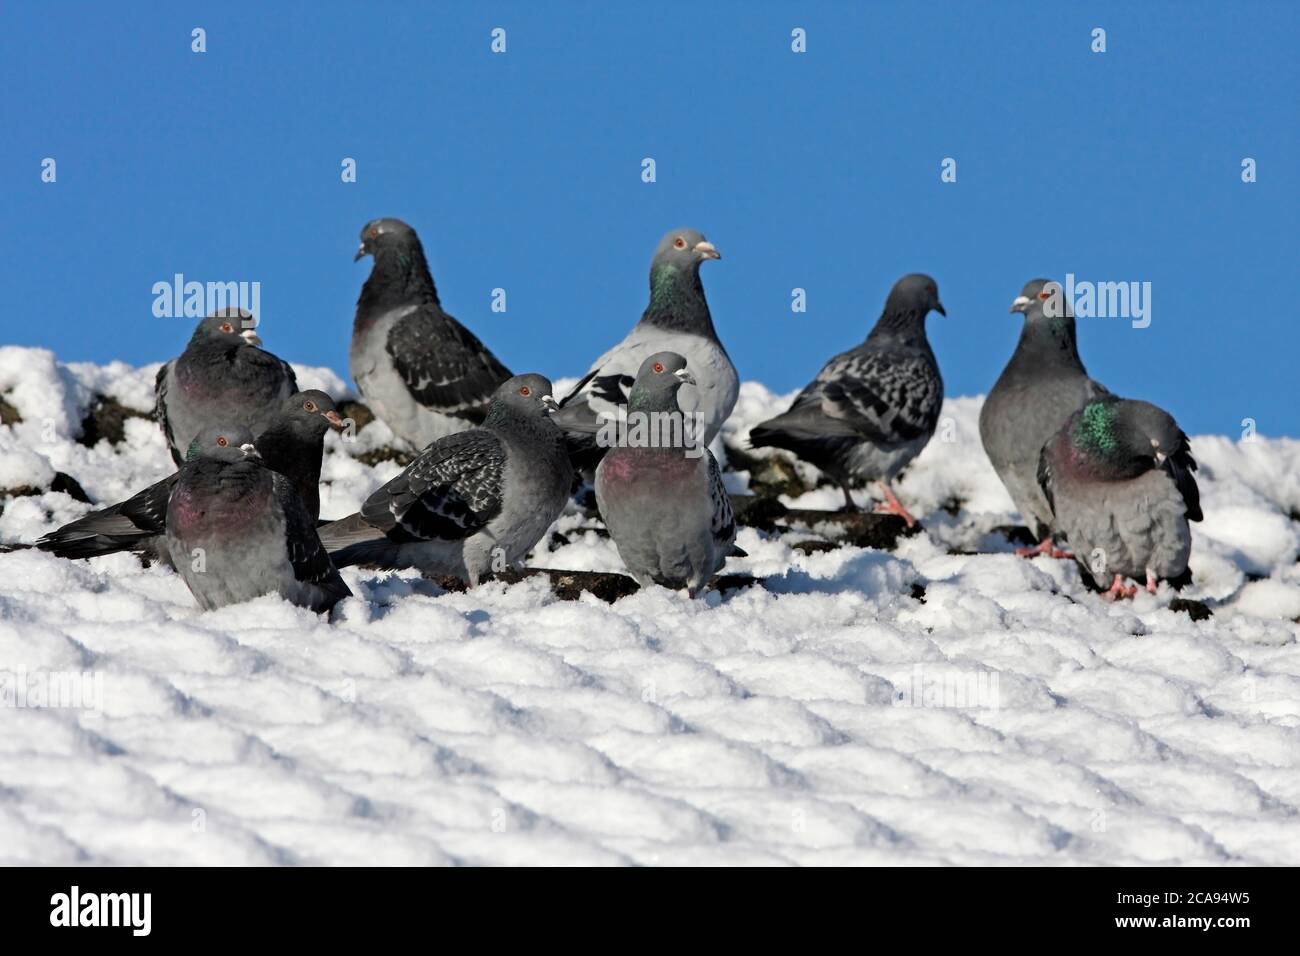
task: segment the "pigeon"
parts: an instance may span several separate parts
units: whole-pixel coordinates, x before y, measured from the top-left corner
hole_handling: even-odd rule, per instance
[[[608,450],[596,468],[595,492],[599,510],[627,568],[642,587],[655,583],[674,590],[686,589],[693,599],[723,566],[729,553],[744,554],[734,548],[736,525],[717,461],[708,449],[691,437],[690,420],[683,416],[676,397],[683,384],[696,384],[682,355],[667,351],[648,356],[640,366],[628,400],[626,440]]]
[[[517,567],[562,511],[574,478],[562,434],[549,417],[556,406],[550,381],[537,373],[512,377],[495,390],[483,425],[433,441],[404,471],[367,498],[360,512],[320,528],[321,537],[339,567],[366,564],[388,569],[414,567],[429,576],[453,575],[475,587],[489,573]]]
[[[313,522],[289,478],[267,469],[259,457],[248,428],[215,426],[204,428],[193,440],[168,501],[166,513],[166,545],[172,561],[202,609],[211,610],[273,593],[320,614],[351,594],[320,541]]]
[[[179,474],[174,473],[124,501],[90,513],[39,539],[35,546],[61,557],[79,559],[132,550],[154,562],[171,563],[165,541],[167,504]],[[329,395],[310,389],[282,401],[279,414],[253,442],[265,465],[290,479],[314,524],[319,516],[319,483],[325,431],[330,427],[341,428],[343,424]]]
[[[370,254],[374,264],[358,299],[350,351],[350,371],[362,397],[373,413],[398,436],[417,448],[483,422],[493,391],[512,374],[471,332],[443,310],[416,230],[398,219],[381,218],[364,225],[354,261]]]
[[[627,337],[597,359],[577,386],[563,400],[554,420],[567,433],[576,465],[586,471],[594,467],[606,450],[594,437],[602,419],[616,418],[619,408],[626,405],[637,372],[648,355],[667,350],[681,354],[689,364],[697,385],[681,395],[682,410],[703,416],[703,444],[710,443],[734,408],[739,392],[739,377],[716,332],[698,271],[704,261],[721,258],[717,248],[694,229],[676,229],[666,234],[657,247],[651,263],[649,304]]]
[[[1051,512],[1052,523],[1065,534],[1083,571],[1101,591],[1111,576],[1108,598],[1131,597],[1138,589],[1124,586],[1124,579],[1145,580],[1146,589],[1154,594],[1161,579],[1178,586],[1189,582],[1188,560],[1192,543],[1188,521],[1203,520],[1188,438],[1169,414],[1153,404],[1108,395],[1092,399],[1074,412],[1042,449],[1036,478]]]
[[[1032,279],[1012,303],[1010,311],[1024,313],[1024,325],[1015,352],[985,400],[978,425],[984,449],[1023,519],[1040,543],[1034,548],[1018,549],[1018,553],[1027,556],[1045,554],[1055,557],[1070,557],[1053,545],[1054,526],[1049,505],[1036,479],[1040,450],[1070,415],[1088,401],[1109,394],[1106,388],[1089,377],[1078,354],[1075,320],[1061,294],[1059,284],[1046,279]]]
[[[227,422],[246,426],[257,436],[276,413],[282,400],[298,390],[294,372],[287,363],[259,347],[261,341],[255,332],[256,320],[250,313],[236,307],[219,311],[199,322],[183,354],[161,366],[157,375],[154,417],[162,427],[175,464],[180,465],[192,437],[212,422],[213,411],[219,409]]]
[[[916,521],[891,491],[889,482],[924,448],[936,430],[943,398],[943,381],[926,335],[925,318],[932,309],[946,316],[933,278],[923,274],[910,274],[898,279],[889,294],[882,314],[863,343],[831,359],[795,399],[788,411],[751,429],[750,446],[783,448],[816,466],[838,483],[845,497],[845,510],[855,510],[850,481],[876,481],[887,501],[875,510],[901,515],[910,527]]]

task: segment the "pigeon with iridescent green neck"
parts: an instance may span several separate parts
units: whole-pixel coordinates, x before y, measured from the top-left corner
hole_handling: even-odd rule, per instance
[[[1073,412],[1092,399],[1109,394],[1106,388],[1089,377],[1078,353],[1075,320],[1056,283],[1046,279],[1034,279],[1027,283],[1011,305],[1011,313],[1023,313],[1025,322],[1015,351],[981,407],[979,422],[981,440],[988,456],[1020,514],[1040,544],[1017,552],[1027,556],[1046,554],[1062,558],[1070,556],[1054,547],[1052,537],[1056,529],[1049,505],[1036,479],[1039,455],[1044,445]]]
[[[658,244],[651,263],[649,304],[629,335],[595,361],[580,383],[563,399],[553,420],[567,434],[575,464],[584,469],[593,468],[605,451],[596,438],[601,418],[617,417],[619,408],[626,405],[637,371],[648,356],[661,351],[675,352],[687,360],[696,384],[683,390],[679,400],[684,411],[702,416],[704,445],[710,443],[734,408],[739,392],[738,374],[717,335],[699,273],[703,262],[720,258],[719,252],[699,231],[682,228],[667,233]]]
[[[1154,593],[1160,579],[1179,585],[1187,581],[1191,536],[1188,522],[1202,520],[1194,462],[1187,437],[1168,413],[1151,404],[1108,395],[1090,401],[1074,413],[1041,450],[1037,479],[1054,524],[1066,536],[1083,571],[1108,597],[1131,596],[1137,588],[1125,586],[1124,579],[1138,580]]]
[[[241,427],[210,426],[195,436],[169,498],[166,513],[166,541],[171,560],[201,607],[210,610],[276,593],[292,603],[316,612],[327,611],[350,593],[317,536],[316,529],[291,480],[267,468],[260,459],[249,431]]]
[[[682,355],[662,351],[644,359],[630,393],[624,442],[608,450],[596,469],[595,490],[599,510],[627,568],[642,586],[654,583],[676,590],[685,588],[694,598],[723,566],[728,554],[744,554],[735,549],[735,521],[717,463],[710,451],[691,436],[691,418],[683,416],[677,400],[680,388],[695,383]]]

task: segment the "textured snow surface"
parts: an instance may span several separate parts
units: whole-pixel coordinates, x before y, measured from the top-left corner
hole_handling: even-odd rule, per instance
[[[356,595],[328,621],[273,598],[201,614],[178,576],[123,555],[75,563],[28,550],[0,555],[0,863],[432,863],[1300,863],[1300,523],[1300,441],[1195,436],[1206,521],[1196,529],[1190,597],[1208,602],[1215,616],[1201,623],[1169,610],[1170,591],[1111,606],[1085,591],[1071,563],[1016,558],[996,528],[1016,518],[977,441],[978,398],[948,401],[940,433],[901,481],[900,494],[926,526],[892,553],[848,547],[808,556],[790,546],[810,533],[771,537],[743,528],[738,543],[751,555],[728,569],[767,578],[766,584],[698,600],[655,588],[617,602],[556,600],[541,580],[451,595],[410,573],[344,572]],[[0,394],[25,420],[0,429],[0,487],[47,486],[55,470],[73,475],[97,502],[117,501],[171,470],[162,439],[151,421],[128,421],[126,442],[87,449],[71,439],[94,392],[147,410],[155,367],[61,365],[47,351],[0,348]],[[390,462],[371,469],[352,456],[386,437],[378,425],[349,445],[329,436],[322,513],[342,516],[398,469]],[[1,499],[0,541],[25,541],[89,510],[62,493]],[[617,571],[617,553],[579,514],[557,523],[571,543],[534,555],[532,565]],[[789,400],[748,382],[723,438],[736,445],[748,427]],[[40,688],[78,676],[82,707],[40,705]],[[343,390],[332,371],[301,369],[300,382]],[[823,487],[795,504],[837,508],[839,493]],[[733,492],[746,489],[744,472],[728,475]]]

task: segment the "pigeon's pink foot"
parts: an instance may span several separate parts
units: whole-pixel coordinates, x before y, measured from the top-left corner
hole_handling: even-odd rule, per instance
[[[1128,586],[1124,586],[1122,575],[1116,574],[1109,590],[1101,595],[1104,600],[1113,601],[1123,599],[1131,599],[1137,594],[1137,585]]]
[[[1037,546],[1030,548],[1018,548],[1014,551],[1018,556],[1031,558],[1042,555],[1058,559],[1071,559],[1075,556],[1070,552],[1056,548],[1050,536],[1041,541]]]
[[[1156,594],[1158,590],[1158,581],[1155,575],[1148,569],[1146,577],[1146,590],[1151,594]]]
[[[896,514],[903,518],[909,528],[916,524],[916,519],[911,515],[894,494],[887,484],[880,481],[879,486],[886,498],[886,502],[875,506],[874,511],[878,513]]]

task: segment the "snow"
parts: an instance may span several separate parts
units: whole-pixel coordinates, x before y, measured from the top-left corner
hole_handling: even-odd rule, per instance
[[[751,555],[728,569],[765,578],[765,584],[697,599],[653,588],[608,605],[590,595],[563,602],[539,578],[451,594],[412,573],[344,572],[356,596],[323,619],[273,597],[202,614],[177,575],[121,555],[74,563],[26,549],[0,555],[0,862],[135,864],[447,864],[1300,863],[1300,525],[1300,441],[1195,436],[1206,520],[1195,528],[1193,585],[1182,596],[1207,602],[1214,616],[1201,622],[1169,609],[1170,591],[1109,605],[1085,590],[1072,563],[1017,558],[997,527],[1018,522],[977,440],[978,397],[948,400],[940,433],[904,476],[898,490],[925,526],[891,553],[850,547],[808,554],[791,547],[810,533],[770,536],[742,527],[738,543]],[[147,412],[155,367],[64,365],[43,350],[0,348],[0,393],[24,421],[0,428],[0,488],[47,488],[57,470],[75,477],[98,503],[122,499],[172,468],[155,424],[129,419],[124,443],[86,448],[72,438],[96,393]],[[322,513],[341,516],[398,470],[392,461],[369,467],[355,457],[388,442],[378,423],[348,441],[328,436]],[[60,492],[1,498],[0,541],[28,541],[89,509]],[[569,543],[541,549],[530,564],[576,570],[619,570],[614,545],[575,511],[556,522]],[[722,441],[741,448],[746,429],[790,399],[748,382]],[[300,383],[343,393],[343,382],[329,369],[299,369]],[[839,492],[824,487],[785,502],[796,507],[838,507]],[[80,707],[50,705],[60,680],[81,690]],[[747,473],[728,475],[733,491],[745,490]]]

